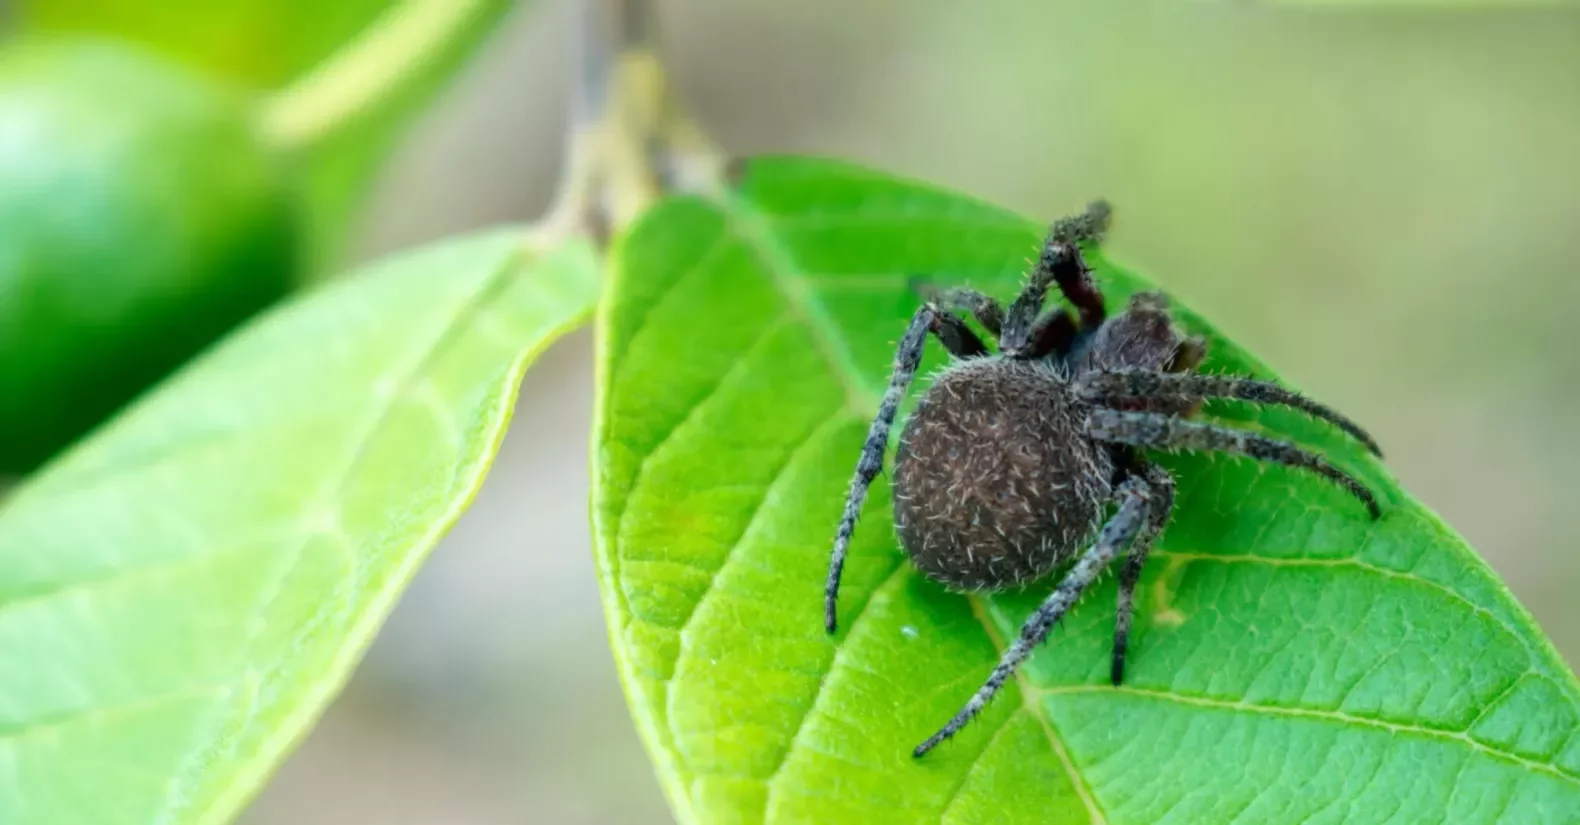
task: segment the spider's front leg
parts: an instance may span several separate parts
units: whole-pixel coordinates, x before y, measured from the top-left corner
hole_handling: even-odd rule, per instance
[[[987,354],[987,348],[980,339],[960,318],[942,310],[932,303],[926,303],[916,311],[898,345],[892,375],[866,439],[851,483],[831,554],[830,567],[825,589],[825,628],[830,635],[837,630],[837,597],[843,566],[855,525],[872,482],[881,470],[895,416],[922,358],[926,337],[929,332],[937,336],[951,354],[957,357],[969,357]]]
[[[1086,589],[1113,560],[1124,546],[1152,524],[1153,489],[1143,477],[1130,476],[1115,491],[1120,503],[1116,513],[1101,530],[1094,545],[1084,553],[1053,592],[1025,623],[1018,638],[1004,653],[998,665],[981,688],[945,726],[915,749],[913,756],[920,757],[956,733],[982,710],[1020,666],[1045,639],[1053,627]]]
[[[1096,329],[1106,317],[1104,301],[1078,248],[1078,244],[1099,240],[1107,228],[1112,211],[1106,202],[1098,201],[1090,205],[1084,213],[1054,222],[1026,284],[1005,315],[1000,343],[1005,354],[1017,355],[1032,347],[1037,338],[1049,335],[1052,330],[1035,330],[1049,286],[1057,285],[1066,300],[1076,309],[1080,330]],[[1070,322],[1058,321],[1060,327]]]
[[[986,330],[995,337],[1001,334],[1005,310],[997,300],[980,291],[965,287],[941,287],[920,278],[913,278],[909,281],[911,290],[945,311],[969,311]]]

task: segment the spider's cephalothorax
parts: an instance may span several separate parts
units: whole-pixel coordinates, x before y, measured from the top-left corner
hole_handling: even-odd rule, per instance
[[[1093,580],[1128,546],[1121,573],[1111,678],[1121,682],[1135,590],[1149,549],[1170,516],[1174,495],[1173,477],[1145,459],[1142,449],[1220,451],[1302,468],[1346,488],[1377,518],[1379,506],[1367,487],[1311,451],[1259,434],[1189,419],[1207,398],[1228,398],[1289,406],[1330,422],[1380,454],[1373,440],[1357,425],[1325,406],[1266,381],[1192,372],[1206,354],[1205,340],[1184,335],[1169,317],[1166,299],[1159,293],[1137,293],[1122,312],[1110,318],[1077,245],[1098,240],[1107,225],[1108,208],[1099,202],[1084,214],[1055,223],[1026,286],[1007,310],[983,293],[960,289],[935,291],[913,317],[900,342],[892,377],[861,454],[834,544],[825,596],[826,628],[835,632],[838,585],[848,544],[870,483],[881,469],[895,415],[921,359],[927,334],[935,334],[955,360],[933,380],[900,434],[893,484],[895,527],[902,545],[921,573],[954,589],[991,591],[1030,582],[1074,558],[1063,580],[1027,622],[986,682],[953,719],[914,751],[919,757],[959,730],[984,707]],[[999,341],[994,354],[955,312],[967,310]],[[1041,314],[1047,291],[1055,284],[1074,309]],[[1101,517],[1110,503],[1117,506],[1106,524]]]

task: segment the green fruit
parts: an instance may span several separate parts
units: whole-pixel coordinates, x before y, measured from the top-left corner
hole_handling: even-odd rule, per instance
[[[270,152],[256,136],[246,102],[225,88],[128,45],[72,39],[11,44],[0,55],[0,474],[28,471],[77,438],[238,323],[285,294],[295,281],[299,246],[290,195]]]

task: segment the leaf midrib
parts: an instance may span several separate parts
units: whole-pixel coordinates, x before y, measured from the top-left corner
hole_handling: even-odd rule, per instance
[[[1037,699],[1041,694],[1038,688],[1030,681],[1022,667],[1016,670],[1014,675],[1023,705],[1041,725],[1052,751],[1070,778],[1074,789],[1086,808],[1093,825],[1107,825],[1106,815],[1097,801],[1093,789],[1088,786],[1083,775],[1077,769],[1061,734],[1044,707]],[[980,594],[965,594],[971,606],[972,614],[981,625],[994,646],[1001,654],[1009,647],[987,614],[987,608]]]
[[[805,320],[815,343],[827,362],[832,373],[845,389],[848,404],[852,411],[869,419],[876,411],[882,393],[862,379],[854,356],[837,331],[837,325],[819,301],[796,275],[799,271],[793,256],[776,240],[769,229],[772,219],[732,193],[717,200],[728,221],[728,228],[755,253],[776,289],[795,312]],[[1016,679],[1021,692],[1023,706],[1045,731],[1052,753],[1062,766],[1094,825],[1106,825],[1106,818],[1085,778],[1073,763],[1061,733],[1044,708],[1034,700],[1034,688],[1025,682],[1024,673],[1016,672]],[[967,595],[973,615],[996,650],[1002,653],[1006,647],[986,615],[981,596]],[[962,776],[968,776],[987,751],[985,750],[964,768]],[[798,728],[798,733],[815,706],[815,697]],[[819,695],[833,669],[832,663],[819,686]],[[940,813],[946,816],[953,793]],[[793,737],[786,756],[795,746]],[[898,569],[903,570],[906,562],[902,560]]]

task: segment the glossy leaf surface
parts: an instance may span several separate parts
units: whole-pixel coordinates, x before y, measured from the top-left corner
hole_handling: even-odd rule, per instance
[[[601,398],[595,449],[595,520],[605,605],[628,700],[679,818],[686,822],[1204,823],[1571,822],[1580,807],[1580,690],[1539,630],[1472,549],[1401,489],[1383,466],[1338,432],[1291,412],[1213,403],[1208,414],[1283,435],[1323,451],[1376,489],[1386,514],[1376,523],[1344,492],[1295,470],[1196,454],[1159,457],[1180,481],[1178,511],[1143,578],[1126,683],[1107,684],[1115,598],[1114,577],[1099,582],[977,723],[922,761],[909,754],[976,690],[1051,583],[991,598],[951,595],[914,572],[896,545],[882,476],[858,528],[842,594],[840,634],[823,634],[821,594],[832,536],[855,459],[892,364],[893,347],[917,302],[906,276],[973,285],[1008,300],[1040,241],[1041,225],[961,196],[851,166],[786,157],[749,162],[736,189],[716,199],[674,198],[640,221],[618,251],[613,283],[600,317]],[[1212,339],[1208,370],[1272,377],[1268,369],[1183,308],[1181,322]],[[1102,255],[1093,259],[1112,309],[1147,282]],[[935,343],[928,364],[945,363]]]
[[[237,811],[334,696],[417,566],[472,499],[503,435],[522,373],[535,354],[590,311],[597,288],[592,250],[579,242],[541,254],[525,252],[520,229],[457,240],[389,260],[292,301],[239,331],[11,494],[0,510],[0,822],[49,825],[225,822]]]

